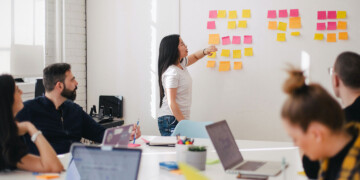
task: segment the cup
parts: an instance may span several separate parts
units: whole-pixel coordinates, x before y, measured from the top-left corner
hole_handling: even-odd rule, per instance
[[[177,162],[186,162],[186,158],[188,150],[188,149],[191,145],[176,144],[176,147],[175,145],[176,152]]]
[[[206,160],[207,151],[187,151],[186,154],[186,163],[198,169],[199,170],[205,170]]]

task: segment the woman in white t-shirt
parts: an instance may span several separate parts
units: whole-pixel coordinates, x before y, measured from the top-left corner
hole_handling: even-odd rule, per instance
[[[160,98],[160,108],[158,116],[158,122],[159,130],[162,136],[170,136],[179,121],[186,119],[189,119],[192,93],[192,80],[187,68],[187,66],[191,65],[207,55],[210,55],[217,50],[215,46],[211,46],[207,48],[198,51],[188,56],[188,49],[179,35],[170,35],[163,38],[160,44],[159,52],[158,71]]]

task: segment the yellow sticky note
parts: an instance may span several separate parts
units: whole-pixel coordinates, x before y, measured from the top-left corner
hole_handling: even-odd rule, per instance
[[[277,30],[277,22],[275,21],[269,21],[268,25],[268,29],[273,30]]]
[[[314,38],[314,40],[323,40],[324,36],[322,33],[315,33]]]
[[[238,23],[238,27],[241,28],[246,28],[247,26],[247,21],[246,20],[244,21],[239,21]]]
[[[229,19],[236,19],[237,17],[237,11],[229,11]]]
[[[219,68],[219,70],[220,72],[225,71],[229,71],[230,69],[230,65],[231,67],[230,62],[231,61],[220,61]]]
[[[242,62],[234,62],[234,70],[241,70],[242,68]]]
[[[327,42],[336,42],[336,33],[328,33],[327,36]]]
[[[292,29],[296,29],[301,28],[301,18],[299,17],[290,17],[289,20],[289,28]]]
[[[233,58],[241,58],[241,50],[233,50]]]
[[[347,28],[347,22],[345,21],[338,21],[337,28],[338,29],[346,30]]]
[[[228,49],[222,49],[221,56],[228,57],[230,56],[230,50]]]
[[[179,168],[184,175],[186,180],[208,180],[208,178],[199,172],[200,171],[184,163],[179,163]]]
[[[220,44],[220,35],[218,34],[209,34],[209,40],[208,44],[214,44],[212,45]]]
[[[348,40],[348,33],[346,32],[339,32],[339,40]]]
[[[251,13],[250,9],[246,9],[242,10],[242,17],[245,18],[250,18],[251,17]]]
[[[286,41],[286,34],[284,33],[277,33],[277,41],[283,42]]]
[[[214,52],[210,55],[207,56],[210,58],[215,58],[216,56],[216,52]]]
[[[226,10],[218,10],[218,16],[216,17],[221,18],[226,18]]]
[[[245,56],[253,56],[253,48],[244,48],[245,52]]]
[[[279,22],[278,29],[279,30],[286,31],[287,27],[287,23],[281,22]]]
[[[209,68],[215,67],[216,61],[207,61],[207,63],[206,67],[210,67]]]
[[[346,18],[346,11],[337,11],[337,19],[342,19]]]
[[[299,36],[300,34],[300,32],[291,32],[291,35],[294,36]]]
[[[236,27],[236,21],[228,21],[228,29],[235,29]]]

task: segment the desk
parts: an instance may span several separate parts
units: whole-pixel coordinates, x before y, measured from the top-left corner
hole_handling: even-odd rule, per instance
[[[283,173],[275,177],[270,177],[269,180],[284,180],[284,178],[294,180],[308,179],[304,176],[298,175],[296,172],[303,171],[298,148],[294,147],[292,143],[286,142],[258,141],[236,140],[237,143],[245,160],[279,161],[281,161],[284,156],[289,164],[285,174]],[[176,161],[175,147],[165,147],[147,146],[140,138],[135,142],[141,144],[143,151],[138,180],[185,180],[184,176],[180,175],[176,175],[159,168],[159,162],[164,161]],[[213,165],[206,165],[206,170],[201,172],[211,179],[217,180],[230,179],[236,179],[236,174],[229,174],[225,173],[221,164],[221,163]],[[36,180],[35,176],[30,172],[18,170],[10,173],[0,173],[0,179],[9,179]],[[196,139],[194,145],[203,145],[207,146],[207,159],[219,159],[210,140],[208,139]],[[66,154],[59,157],[65,168],[69,161],[69,154]],[[156,136],[141,136],[149,141]],[[59,179],[65,179],[67,174],[62,172]]]

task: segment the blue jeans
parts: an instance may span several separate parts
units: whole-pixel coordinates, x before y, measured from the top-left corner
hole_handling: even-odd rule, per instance
[[[174,130],[178,122],[174,116],[169,115],[165,115],[165,116],[158,117],[158,125],[161,136],[170,136]]]

